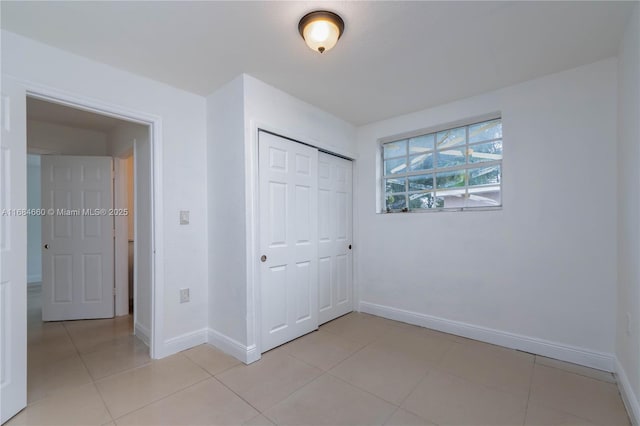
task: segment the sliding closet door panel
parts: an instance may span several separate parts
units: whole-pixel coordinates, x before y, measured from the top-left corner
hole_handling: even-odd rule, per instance
[[[320,214],[318,247],[319,253],[319,323],[321,324],[345,314],[353,310],[352,249],[352,162],[329,154],[319,153],[319,210]]]
[[[270,349],[314,330],[318,327],[318,150],[268,133],[259,132],[259,198],[261,266],[260,289],[261,294],[262,352]]]

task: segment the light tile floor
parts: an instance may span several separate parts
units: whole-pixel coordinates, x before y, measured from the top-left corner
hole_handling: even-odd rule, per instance
[[[202,345],[161,360],[149,360],[147,347],[131,336],[131,318],[41,324],[36,292],[30,292],[28,342],[28,407],[7,425],[249,425],[573,425],[628,425],[629,421],[612,375],[607,373],[474,341],[369,315],[353,313],[321,326],[319,330],[266,353],[259,362],[246,366],[208,345]]]

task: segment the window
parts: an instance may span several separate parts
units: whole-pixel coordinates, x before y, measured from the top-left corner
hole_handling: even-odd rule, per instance
[[[414,136],[398,140],[393,140],[382,144],[382,181],[383,207],[387,212],[481,208],[501,207],[502,159],[503,142],[501,117],[489,120]]]

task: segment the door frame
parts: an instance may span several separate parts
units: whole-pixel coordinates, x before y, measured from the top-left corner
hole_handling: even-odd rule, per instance
[[[157,359],[164,357],[163,334],[164,294],[164,280],[162,269],[164,262],[163,230],[162,161],[162,118],[155,115],[71,93],[23,80],[6,76],[2,77],[10,79],[25,89],[25,100],[29,97],[122,120],[147,126],[149,130],[151,177],[151,237],[152,241],[151,266],[151,329],[148,337],[151,358]],[[23,146],[27,153],[27,142],[25,138]],[[26,162],[24,166],[26,174]]]
[[[129,314],[129,300],[130,296],[135,296],[135,279],[134,282],[134,295],[129,295],[128,249],[129,236],[128,223],[128,216],[114,216],[114,227],[115,231],[114,246],[114,286],[116,290],[116,294],[114,306],[114,316],[123,316]],[[115,209],[128,208],[128,180],[129,176],[125,165],[126,160],[120,157],[113,156],[114,172],[114,201],[113,205]],[[136,322],[134,309],[134,326]]]
[[[266,132],[289,140],[316,148],[320,151],[347,159],[353,162],[353,171],[352,186],[356,188],[357,157],[355,153],[346,151],[338,151],[335,146],[329,146],[309,136],[302,135],[297,132],[275,127],[257,120],[249,119],[249,135],[245,143],[245,187],[246,235],[247,321],[247,341],[245,363],[249,364],[259,360],[262,353],[261,331],[262,324],[261,317],[262,313],[260,292],[261,284],[260,263],[259,259],[260,255],[259,194],[259,179],[258,160],[259,137],[260,132]],[[353,214],[352,219],[353,249],[352,265],[356,265],[357,247],[355,243],[357,239],[356,216],[356,191],[352,191]],[[358,289],[356,268],[352,266],[353,298],[353,310],[360,310],[357,302]]]

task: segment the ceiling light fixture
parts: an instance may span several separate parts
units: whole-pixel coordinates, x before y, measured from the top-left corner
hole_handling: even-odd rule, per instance
[[[332,12],[321,10],[311,12],[302,17],[299,23],[298,27],[300,34],[311,49],[318,52],[323,53],[333,48],[344,31],[344,22],[340,16]]]

